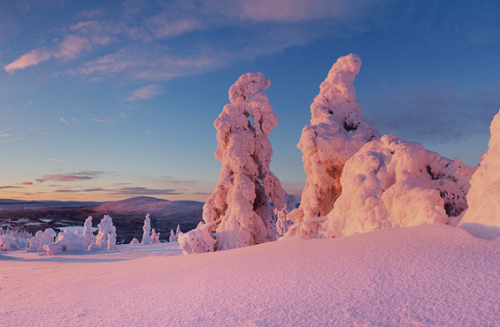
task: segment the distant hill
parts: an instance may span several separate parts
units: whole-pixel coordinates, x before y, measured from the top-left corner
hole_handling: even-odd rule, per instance
[[[86,217],[93,215],[93,226],[96,227],[104,215],[110,215],[117,230],[118,241],[128,243],[134,237],[141,239],[145,214],[150,214],[152,228],[161,233],[160,238],[167,241],[171,229],[176,229],[178,224],[183,232],[194,229],[202,219],[203,203],[194,201],[172,201],[142,196],[107,203],[99,202],[88,202],[34,201],[0,200],[0,227],[7,228],[23,229],[35,233],[38,229],[52,228],[63,230],[69,226],[82,226]]]

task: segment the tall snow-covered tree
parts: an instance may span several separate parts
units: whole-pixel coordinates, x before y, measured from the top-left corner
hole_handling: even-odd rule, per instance
[[[116,227],[113,225],[111,216],[105,215],[101,221],[98,225],[99,229],[98,234],[96,238],[96,243],[95,243],[98,247],[110,250],[116,250]]]
[[[285,206],[285,193],[278,178],[271,172],[269,167],[273,153],[268,135],[278,123],[278,119],[272,108],[265,91],[270,85],[270,80],[260,73],[248,73],[241,76],[229,90],[229,97],[230,103],[224,106],[223,110],[214,123],[217,133],[218,146],[215,152],[215,156],[222,163],[222,167],[216,188],[205,204],[203,210],[203,220],[215,229],[218,250],[242,247],[272,241],[276,239],[274,208],[281,209]],[[184,236],[184,240],[190,239]]]
[[[143,229],[143,235],[142,239],[141,244],[150,244],[152,243],[152,239],[150,235],[151,229],[150,216],[148,213],[145,218]]]
[[[492,121],[490,127],[491,136],[489,141],[487,153],[482,155],[480,165],[474,173],[470,182],[471,186],[467,196],[467,200],[469,207],[462,218],[461,227],[467,230],[474,236],[485,238],[496,238],[500,237],[500,137],[500,110],[495,116]]]
[[[95,237],[92,231],[92,216],[89,216],[85,221],[84,225],[84,229],[83,236],[84,237],[86,241],[87,247],[94,243],[95,241]]]
[[[304,127],[300,140],[297,146],[303,153],[304,170],[307,175],[306,185],[302,193],[301,203],[298,209],[292,211],[287,217],[297,222],[302,222],[309,219],[327,215],[333,208],[335,200],[340,196],[342,187],[340,182],[340,178],[345,162],[361,148],[367,142],[382,136],[364,116],[353,85],[355,77],[359,72],[362,60],[355,54],[350,54],[338,59],[329,72],[327,78],[320,84],[320,91],[311,105],[311,124]]]

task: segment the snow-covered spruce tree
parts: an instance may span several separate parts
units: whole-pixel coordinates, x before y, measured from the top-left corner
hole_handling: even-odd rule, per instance
[[[270,80],[260,73],[248,73],[241,76],[229,90],[229,99],[231,103],[224,106],[223,110],[214,123],[217,133],[218,146],[215,152],[215,157],[221,161],[222,167],[216,188],[205,204],[203,210],[203,220],[214,228],[217,242],[217,249],[222,250],[253,245],[275,240],[276,236],[274,208],[281,210],[285,204],[285,193],[278,178],[270,171],[269,167],[273,153],[268,136],[273,129],[278,124],[278,120],[264,90],[270,86]],[[192,239],[184,236],[183,240]]]
[[[474,173],[470,182],[471,187],[467,197],[469,207],[463,216],[460,227],[467,229],[473,236],[484,238],[495,238],[500,237],[500,138],[500,110],[493,119],[490,126],[490,130],[491,136],[489,141],[487,153],[482,155],[480,165]]]
[[[357,99],[353,82],[360,69],[361,60],[356,54],[350,54],[338,59],[329,72],[327,78],[320,84],[320,91],[311,105],[311,124],[304,127],[300,140],[297,146],[303,153],[304,170],[307,175],[306,185],[303,191],[299,208],[291,212],[287,217],[296,222],[301,222],[321,216],[325,216],[334,208],[334,203],[341,193],[342,188],[340,178],[345,162],[361,148],[367,142],[382,136],[367,119],[363,117],[363,112]]]
[[[152,239],[150,235],[151,231],[150,218],[149,212],[145,217],[145,219],[143,227],[143,235],[142,239],[141,244],[150,244],[152,243]]]
[[[84,229],[83,236],[84,237],[86,241],[87,247],[95,243],[95,237],[92,231],[92,216],[89,216],[85,221],[84,225]]]
[[[366,144],[353,156],[345,164],[341,179],[343,189],[327,219],[322,225],[321,233],[328,237],[336,237],[368,232],[382,228],[408,227],[433,223],[454,224],[458,217],[467,207],[466,195],[470,186],[469,182],[472,175],[473,169],[461,163],[459,159],[451,160],[431,151],[426,150],[423,146],[417,143],[403,141],[392,135],[385,135],[380,139],[374,140]]]
[[[98,225],[99,229],[95,244],[102,249],[115,250],[117,249],[116,244],[116,227],[113,225],[111,216],[105,215],[101,221]]]

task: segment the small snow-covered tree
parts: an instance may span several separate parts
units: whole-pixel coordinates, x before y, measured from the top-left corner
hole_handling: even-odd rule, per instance
[[[174,230],[172,230],[174,229],[170,230],[170,233],[169,242],[175,242],[176,240],[176,236]]]
[[[214,123],[217,133],[218,146],[215,152],[215,157],[221,161],[222,167],[216,188],[205,204],[203,210],[203,220],[215,229],[218,250],[235,248],[272,241],[276,239],[274,207],[281,210],[285,203],[285,193],[279,180],[269,169],[272,154],[272,150],[268,135],[279,122],[264,90],[270,86],[270,81],[260,73],[248,73],[241,76],[229,90],[229,99],[231,103],[224,106],[223,110]]]
[[[467,229],[473,236],[484,238],[496,238],[500,237],[500,110],[492,120],[490,127],[491,136],[489,141],[487,153],[482,155],[480,165],[474,173],[470,182],[471,187],[467,197],[469,207],[465,213],[460,223],[460,227]]]
[[[192,254],[208,252],[215,252],[215,245],[216,241],[214,239],[211,235],[209,230],[214,226],[216,222],[205,224],[204,222],[200,222],[196,228],[186,233],[181,232],[178,236],[178,240],[181,248],[184,254]]]
[[[140,243],[137,238],[133,238],[131,242],[129,244],[133,245],[137,244],[141,244]]]
[[[368,232],[382,228],[408,227],[434,223],[453,224],[455,220],[467,207],[466,195],[470,186],[469,181],[473,173],[473,169],[461,163],[459,159],[452,160],[445,158],[434,152],[426,150],[423,146],[417,143],[403,141],[392,135],[385,135],[380,139],[374,140],[366,144],[353,156],[345,164],[341,179],[343,190],[332,211],[328,214],[327,219],[322,225],[321,233],[328,237],[336,237]]]
[[[367,142],[382,136],[364,116],[357,98],[353,82],[360,69],[361,60],[355,53],[338,59],[329,72],[327,78],[320,84],[320,91],[311,105],[311,124],[304,127],[300,140],[297,146],[303,153],[304,170],[307,175],[306,185],[302,193],[300,207],[292,211],[288,217],[296,222],[300,222],[320,216],[325,216],[333,209],[336,199],[340,196],[342,188],[340,178],[345,162],[353,155]]]
[[[92,231],[92,216],[89,216],[85,221],[84,225],[84,229],[83,236],[84,237],[86,241],[87,247],[94,243],[95,241],[95,237]]]
[[[158,243],[160,242],[159,237],[160,237],[160,233],[156,233],[155,229],[152,229],[151,232],[151,237],[152,243]]]
[[[103,249],[116,250],[116,227],[113,225],[111,216],[105,215],[101,221],[98,225],[99,229],[95,244],[99,247]]]
[[[151,225],[149,212],[145,217],[145,219],[143,227],[143,235],[142,239],[141,244],[148,244],[152,243],[152,239],[150,235],[151,231]]]

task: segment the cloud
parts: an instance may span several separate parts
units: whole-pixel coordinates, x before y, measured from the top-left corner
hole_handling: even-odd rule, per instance
[[[18,189],[23,188],[25,187],[17,186],[0,186],[0,189]]]
[[[135,101],[147,99],[151,99],[156,95],[163,93],[162,90],[161,86],[156,84],[150,84],[136,90],[132,92],[131,96],[126,100],[129,101]]]
[[[80,189],[82,190],[76,189],[59,189],[54,191],[54,193],[74,193],[93,192],[97,192],[106,191],[106,189],[100,188],[92,188],[90,189]]]
[[[50,161],[56,162],[60,162],[64,160],[62,159],[47,159]]]
[[[83,11],[77,14],[77,17],[87,19],[93,19],[104,18],[106,15],[104,10],[102,9],[96,9],[94,10],[89,10]]]
[[[489,135],[489,125],[493,117],[498,111],[498,103],[500,103],[500,91],[493,92],[459,93],[451,86],[441,83],[429,83],[428,85],[417,87],[413,90],[397,92],[381,101],[368,101],[362,106],[371,110],[364,113],[382,133],[390,133],[409,141],[427,142],[433,144],[438,144],[450,142],[459,142],[469,136],[480,135]]]
[[[26,185],[24,186],[33,185],[33,183],[31,182],[23,182],[19,184],[22,185]]]
[[[40,183],[42,183],[46,181],[65,182],[71,182],[78,181],[89,180],[93,179],[98,176],[104,174],[104,172],[100,171],[81,171],[83,172],[79,172],[66,174],[45,175],[40,179],[35,180]]]
[[[68,125],[71,125],[68,121],[61,117],[59,120],[64,123]]]
[[[86,38],[75,35],[67,35],[64,39],[59,45],[57,49],[53,54],[55,58],[64,60],[65,61],[78,58],[82,52],[92,50],[92,45],[90,41]]]
[[[35,66],[42,62],[50,60],[52,57],[52,53],[48,50],[44,48],[36,49],[28,53],[23,55],[19,58],[14,61],[3,68],[7,73],[12,74],[17,70],[26,68],[31,66]]]
[[[96,118],[92,118],[92,121],[99,122],[97,123],[112,124],[114,121],[115,120],[111,118],[107,118],[104,120]]]

